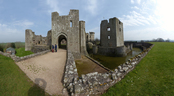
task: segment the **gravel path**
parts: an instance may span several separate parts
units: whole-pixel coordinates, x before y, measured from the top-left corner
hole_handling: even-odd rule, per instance
[[[54,53],[50,52],[46,54],[42,55],[32,58],[19,62],[16,63],[26,74],[31,80],[43,88],[47,92],[52,95],[56,95],[61,94],[63,89],[62,82],[61,82],[64,71],[64,67],[66,62],[66,50],[60,49],[59,49],[57,53]]]

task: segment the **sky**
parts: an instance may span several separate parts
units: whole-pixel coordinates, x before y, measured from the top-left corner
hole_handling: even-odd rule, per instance
[[[102,20],[109,20],[109,18],[117,17],[122,23],[123,21],[124,40],[150,40],[154,39],[159,38],[174,40],[174,30],[173,26],[174,20],[174,11],[173,13],[174,5],[173,7],[174,1],[172,0],[0,0],[0,42],[17,42],[15,41],[25,42],[25,30],[30,29],[38,35],[46,36],[48,31],[51,30],[51,13],[57,11],[61,15],[68,15],[70,10],[71,9],[75,9],[79,10],[79,20],[85,21],[86,32],[95,32],[95,38],[100,38],[100,24]]]

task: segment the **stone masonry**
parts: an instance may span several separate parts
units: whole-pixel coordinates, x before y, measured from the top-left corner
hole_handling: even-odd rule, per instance
[[[69,14],[65,16],[59,16],[59,13],[57,12],[52,12],[52,29],[47,33],[47,37],[43,37],[40,35],[35,35],[35,33],[31,31],[33,30],[27,29],[26,28],[25,35],[25,50],[28,51],[33,49],[34,46],[34,50],[37,51],[36,47],[37,48],[42,48],[38,50],[42,50],[42,51],[47,48],[51,49],[51,45],[53,45],[57,44],[57,45],[59,49],[62,40],[65,40],[66,42],[66,46],[67,50],[71,51],[74,56],[75,59],[77,59],[81,58],[81,55],[86,55],[87,53],[86,49],[85,26],[85,21],[79,21],[79,10],[70,10]],[[44,48],[38,47],[35,46],[45,46]]]
[[[67,50],[71,51],[74,56],[75,59],[81,58],[81,53],[86,54],[87,52],[86,53],[85,32],[85,21],[79,21],[79,10],[70,10],[69,14],[65,16],[59,16],[59,13],[57,12],[53,12],[52,15],[52,44],[57,44],[59,48],[60,42],[62,39],[66,39],[67,41]]]
[[[124,45],[123,29],[123,24],[118,18],[114,17],[115,18],[111,18],[110,17],[109,22],[107,20],[103,20],[100,25],[100,46],[98,50],[98,53],[103,55],[116,56],[125,56],[127,54],[125,50],[127,48]]]
[[[51,36],[50,38],[51,31],[48,32],[48,36],[47,37],[43,37],[40,35],[35,35],[35,32],[31,31],[33,30],[27,29],[25,31],[25,51],[31,51],[35,53],[40,52],[46,50],[48,50],[51,43],[49,43]]]
[[[90,33],[86,33],[86,42],[90,42],[94,41],[95,32],[88,32]]]
[[[74,58],[71,52],[69,51],[68,50],[67,57],[67,62],[65,68],[65,72],[63,81],[64,85],[65,89],[64,87],[63,93],[64,93],[66,89],[68,89],[67,90],[71,96],[88,96],[92,95],[93,96],[98,95],[96,96],[103,94],[107,89],[115,84],[124,78],[126,74],[127,74],[134,69],[139,62],[144,58],[151,49],[153,46],[154,45],[149,45],[146,50],[145,50],[141,53],[133,58],[129,59],[128,61],[123,64],[122,64],[115,69],[116,70],[105,72],[107,73],[100,73],[96,72],[85,74],[80,77],[78,77],[77,69],[75,63]]]

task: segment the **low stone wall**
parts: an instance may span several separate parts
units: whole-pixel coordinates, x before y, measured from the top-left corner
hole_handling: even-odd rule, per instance
[[[105,73],[100,73],[96,72],[85,74],[87,75],[82,75],[82,77],[78,77],[78,75],[75,63],[74,58],[71,52],[68,52],[67,55],[67,60],[64,78],[63,80],[64,86],[72,96],[79,96],[96,95],[100,95],[105,92],[108,88],[112,86],[118,82],[122,79],[123,79],[126,74],[133,70],[136,66],[147,54],[151,49],[154,46],[152,45],[144,51],[135,57],[131,59],[129,59],[126,63],[122,64],[117,68],[113,71],[109,71]]]
[[[42,52],[48,50],[49,50],[49,46],[33,46],[31,50],[33,53]]]
[[[50,52],[50,50],[45,50],[47,51],[44,51],[36,53],[22,57],[16,56],[17,55],[12,55],[8,53],[4,53],[0,51],[0,54],[5,56],[8,57],[12,58],[15,62],[17,62],[30,58],[40,55],[44,54],[48,52]]]

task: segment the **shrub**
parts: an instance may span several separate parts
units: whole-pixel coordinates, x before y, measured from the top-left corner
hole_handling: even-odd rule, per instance
[[[13,47],[11,48],[16,48],[15,45],[15,43],[8,43],[6,47],[6,48]]]
[[[0,51],[4,52],[3,51],[3,48],[0,44]]]

